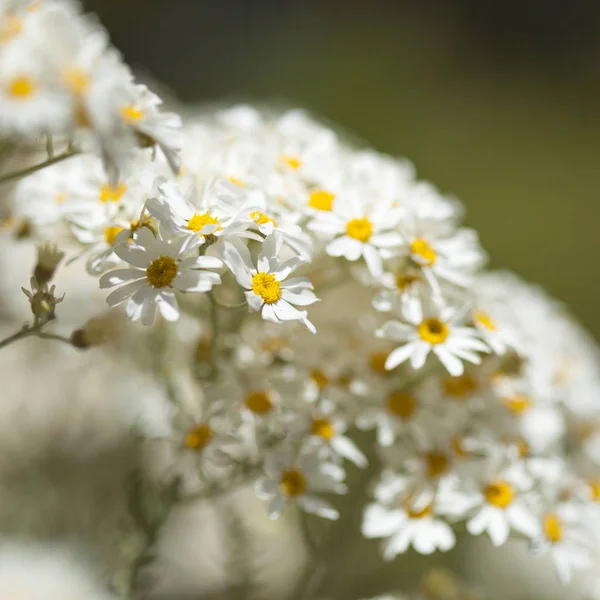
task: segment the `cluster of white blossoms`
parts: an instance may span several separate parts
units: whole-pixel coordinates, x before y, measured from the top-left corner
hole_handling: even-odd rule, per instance
[[[251,480],[274,519],[290,504],[330,520],[340,516],[334,495],[347,493],[346,470],[380,467],[362,522],[362,535],[381,539],[381,555],[389,560],[411,548],[424,555],[453,548],[459,526],[472,535],[486,534],[497,547],[516,537],[527,541],[533,552],[550,554],[562,581],[593,564],[600,541],[600,372],[596,345],[558,304],[510,275],[482,272],[486,259],[474,231],[462,226],[462,205],[416,177],[411,163],[348,145],[332,130],[297,110],[279,113],[242,106],[191,116],[184,125],[181,154],[175,154],[179,118],[157,112],[158,98],[134,82],[96,22],[81,16],[69,2],[0,1],[0,136],[64,135],[82,153],[21,179],[12,194],[12,216],[26,220],[33,235],[73,248],[69,261],[83,261],[90,276],[97,277],[111,307],[122,305],[129,319],[160,329],[161,343],[154,342],[158,362],[172,361],[172,379],[192,377],[202,390],[196,397],[182,399],[176,380],[163,383],[172,401],[172,424],[165,438],[175,450],[169,476],[177,478],[184,496],[205,495]],[[367,445],[355,442],[357,429],[372,433],[359,436]]]

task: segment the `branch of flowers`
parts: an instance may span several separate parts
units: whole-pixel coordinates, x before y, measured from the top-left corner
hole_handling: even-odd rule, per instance
[[[78,154],[78,151],[74,149],[69,149],[58,155],[52,157],[41,163],[16,171],[0,176],[0,183],[3,183],[24,177],[38,171],[67,159]]]
[[[22,329],[0,341],[0,349],[14,342],[29,336],[34,336],[43,339],[49,339],[63,342],[69,345],[73,345],[71,338],[55,334],[42,332],[39,325],[30,326],[26,324]]]

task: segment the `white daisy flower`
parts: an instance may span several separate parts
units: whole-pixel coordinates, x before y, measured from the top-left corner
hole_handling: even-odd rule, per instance
[[[463,360],[477,364],[481,363],[479,352],[489,352],[488,346],[481,341],[473,328],[459,325],[462,314],[451,306],[438,307],[430,299],[420,300],[414,296],[403,300],[402,305],[402,322],[397,320],[389,321],[376,332],[377,336],[404,343],[393,351],[386,360],[386,369],[392,369],[409,359],[413,369],[419,369],[423,367],[430,353],[433,352],[452,376],[460,376],[464,371]]]
[[[315,454],[305,453],[295,459],[292,452],[286,449],[277,448],[265,461],[265,468],[266,476],[258,481],[256,486],[257,496],[269,502],[267,511],[270,517],[274,519],[279,517],[288,503],[293,502],[304,511],[329,519],[338,519],[339,513],[329,503],[319,497],[318,493],[333,493],[340,494],[345,493],[347,489],[343,481],[345,474],[341,468],[332,464],[322,462]]]
[[[474,308],[471,314],[472,321],[481,338],[491,348],[493,352],[499,355],[504,354],[508,348],[516,349],[517,343],[514,336],[511,331],[496,320],[490,313],[483,309],[479,308]]]
[[[151,325],[154,320],[156,306],[165,320],[172,321],[179,319],[179,310],[174,290],[185,292],[207,292],[221,281],[219,275],[206,269],[220,268],[223,264],[220,259],[210,256],[197,256],[196,252],[200,243],[199,239],[181,238],[168,241],[154,235],[148,228],[142,227],[133,234],[133,243],[121,243],[115,247],[114,251],[123,261],[131,265],[131,268],[115,270],[104,274],[100,279],[100,288],[107,288],[121,285],[106,298],[110,307],[127,301],[126,313],[132,321],[140,320],[145,325]]]
[[[363,257],[371,273],[378,278],[383,272],[383,259],[391,255],[390,250],[400,246],[402,239],[399,233],[393,230],[400,216],[400,212],[388,203],[379,202],[367,203],[361,193],[356,190],[348,190],[338,196],[331,211],[321,211],[310,221],[308,228],[324,239],[331,240],[326,247],[327,254],[334,257],[343,257],[350,261],[355,261]]]
[[[383,556],[385,560],[391,560],[399,554],[404,553],[411,546],[421,554],[431,554],[437,550],[447,551],[453,548],[455,544],[455,536],[453,531],[446,521],[435,516],[435,509],[432,503],[419,507],[414,506],[408,499],[398,505],[386,506],[376,503],[368,505],[363,513],[362,534],[368,538],[387,538],[383,545]]]
[[[287,276],[304,262],[300,257],[295,256],[283,262],[278,258],[283,242],[283,237],[277,231],[265,239],[257,261],[257,267],[254,266],[250,252],[246,246],[241,243],[225,242],[222,248],[222,254],[225,264],[230,268],[239,284],[246,289],[245,296],[250,308],[261,313],[262,318],[276,323],[294,320],[301,321],[312,333],[317,332],[314,326],[307,318],[307,312],[296,309],[293,305],[307,306],[319,301],[313,292],[313,286],[307,278],[295,277],[286,281]]]

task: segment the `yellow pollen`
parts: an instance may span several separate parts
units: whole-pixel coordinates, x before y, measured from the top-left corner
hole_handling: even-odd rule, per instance
[[[390,412],[401,419],[408,419],[415,413],[417,406],[417,401],[413,395],[404,391],[397,391],[389,395],[387,402],[387,407]]]
[[[600,499],[600,480],[596,479],[589,482],[588,483],[592,496],[593,500],[599,503]]]
[[[111,202],[117,202],[120,200],[127,190],[127,186],[122,183],[115,187],[111,186],[107,184],[102,185],[100,189],[99,196],[100,202],[104,203]]]
[[[209,215],[208,211],[200,215],[196,213],[188,220],[187,228],[194,232],[199,232],[208,225],[217,225],[219,221],[218,217],[213,217]]]
[[[245,183],[241,180],[240,179],[233,176],[229,176],[228,179],[230,182],[237,186],[241,187],[245,187]]]
[[[123,229],[123,227],[115,226],[109,226],[104,229],[104,234],[106,242],[110,245],[113,245],[117,236]]]
[[[550,542],[555,543],[560,542],[563,537],[563,525],[561,521],[555,513],[547,513],[544,517],[543,525],[544,533],[546,537]]]
[[[88,129],[92,127],[92,122],[90,116],[85,108],[82,103],[77,103],[74,112],[73,118],[76,125],[81,128]]]
[[[338,378],[336,383],[344,390],[348,390],[350,385],[352,381],[352,376],[347,374],[343,375],[342,375]]]
[[[269,412],[273,409],[273,404],[268,393],[263,390],[256,390],[249,392],[245,400],[246,407],[251,411],[257,414],[265,414]]]
[[[36,90],[36,85],[33,80],[25,76],[21,76],[16,78],[9,82],[7,90],[12,97],[20,100],[29,98],[35,94]]]
[[[497,327],[495,323],[487,312],[479,310],[475,310],[473,316],[474,320],[487,330],[492,331],[496,331]]]
[[[442,384],[445,394],[456,399],[464,399],[470,396],[477,388],[477,383],[474,377],[468,374],[464,374],[456,377],[449,376],[444,379]]]
[[[319,369],[314,369],[311,373],[311,378],[316,384],[321,391],[326,388],[329,383],[329,379],[325,373]]]
[[[332,424],[328,420],[324,418],[314,418],[312,424],[312,434],[318,436],[327,441],[331,440],[331,438],[335,435],[335,431]]]
[[[485,497],[488,503],[499,508],[505,508],[512,503],[515,495],[512,485],[505,481],[501,480],[497,480],[487,485],[484,490]]]
[[[23,28],[23,20],[16,16],[8,13],[5,17],[3,22],[0,26],[0,43],[6,43],[8,42],[20,34]]]
[[[432,345],[442,344],[448,337],[450,333],[449,327],[443,322],[436,318],[423,320],[418,327],[418,332],[422,340]]]
[[[211,359],[211,337],[207,335],[201,337],[197,344],[195,352],[195,360],[200,363],[207,362]]]
[[[461,458],[464,458],[468,456],[468,452],[464,449],[462,437],[458,436],[454,436],[450,442],[451,449],[452,449],[455,455]]]
[[[136,106],[134,105],[127,105],[120,108],[121,117],[128,123],[135,123],[141,120],[144,116],[144,111]]]
[[[185,447],[191,450],[199,451],[204,449],[214,437],[214,433],[208,424],[204,423],[201,423],[190,430],[185,437]]]
[[[152,230],[152,219],[149,215],[145,215],[142,220],[138,219],[130,222],[130,230],[132,234],[139,229],[143,227],[146,227]]]
[[[276,220],[259,211],[254,211],[250,213],[250,218],[258,224],[261,225],[271,222],[275,226],[277,226]]]
[[[91,79],[87,73],[78,67],[73,67],[66,70],[64,74],[64,79],[67,84],[75,95],[82,96],[88,89],[91,83]]]
[[[325,190],[318,189],[311,192],[309,198],[309,206],[315,209],[323,211],[331,211],[335,197],[333,194]]]
[[[415,239],[410,246],[410,251],[413,256],[420,258],[419,263],[428,266],[432,266],[435,262],[437,258],[437,253],[425,239]]]
[[[420,277],[418,275],[399,273],[395,277],[395,281],[397,289],[401,291],[404,291],[411,287],[416,283],[420,281]]]
[[[59,204],[64,202],[65,201],[67,197],[66,194],[62,193],[57,193],[55,197],[55,202]]]
[[[178,268],[173,258],[169,256],[162,256],[152,261],[152,262],[146,270],[146,277],[149,284],[156,288],[170,287],[178,272]]]
[[[281,286],[273,274],[260,272],[252,275],[252,291],[257,295],[261,297],[266,304],[273,304],[279,301],[282,295]]]
[[[281,476],[281,488],[284,494],[289,497],[296,497],[304,494],[307,489],[307,481],[305,475],[299,470],[293,467],[291,467],[283,472]]]
[[[507,398],[504,398],[503,401],[504,405],[512,412],[518,415],[523,414],[531,408],[532,404],[531,400],[527,396],[520,394]]]
[[[373,226],[370,220],[366,217],[359,218],[353,219],[347,223],[346,230],[346,234],[350,237],[364,243],[368,242],[373,232]]]
[[[262,344],[262,348],[267,352],[274,353],[279,353],[286,349],[288,345],[285,340],[274,336],[266,338]]]
[[[446,454],[438,451],[428,452],[425,456],[427,475],[428,477],[433,478],[443,475],[449,469],[449,460]]]
[[[372,353],[369,357],[369,365],[372,370],[377,374],[386,375],[390,373],[385,367],[385,363],[390,353],[386,352],[380,351]]]
[[[405,509],[410,519],[418,519],[426,517],[430,515],[432,511],[433,506],[431,503],[425,506],[420,510],[415,508],[411,502],[407,502],[405,505]]]
[[[296,157],[287,155],[282,155],[281,160],[285,165],[294,170],[298,170],[299,169],[301,165],[301,161]]]

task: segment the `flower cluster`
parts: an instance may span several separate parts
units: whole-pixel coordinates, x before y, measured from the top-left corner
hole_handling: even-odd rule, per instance
[[[161,321],[161,344],[156,344],[157,363],[168,362],[163,349],[176,347],[171,378],[195,381],[190,399],[171,380],[164,385],[172,403],[172,419],[166,439],[174,450],[169,476],[175,474],[186,495],[206,494],[250,479],[274,519],[290,504],[330,520],[340,516],[332,495],[347,492],[347,469],[381,466],[362,519],[362,535],[382,539],[381,553],[388,561],[411,547],[423,555],[454,548],[458,522],[472,535],[487,534],[497,547],[514,537],[526,539],[533,552],[550,554],[562,581],[591,564],[600,539],[600,375],[597,347],[558,304],[510,275],[482,272],[486,259],[475,232],[462,226],[462,205],[419,179],[410,163],[346,144],[337,134],[299,110],[269,114],[244,105],[190,118],[184,128],[180,157],[175,153],[179,118],[157,112],[158,98],[134,82],[98,25],[64,2],[1,2],[0,8],[0,135],[64,135],[85,153],[21,179],[12,196],[13,215],[26,219],[33,231],[77,247],[70,260],[83,259],[90,276],[97,277],[111,307],[123,304],[128,317],[148,327]],[[359,449],[354,432],[364,430],[370,447]],[[53,293],[42,287],[26,293],[32,299]],[[47,261],[56,266],[56,249]],[[94,345],[82,339],[76,347]]]
[[[180,118],[172,114],[164,114],[159,111],[160,99],[142,85],[136,84],[128,67],[123,63],[119,54],[110,44],[107,33],[92,17],[82,14],[74,3],[56,0],[1,0],[0,5],[0,138],[21,141],[46,135],[51,145],[54,138],[61,144],[67,142],[78,149],[102,156],[112,172],[113,185],[118,172],[129,159],[136,148],[159,148],[173,167],[178,168],[177,150],[180,142]]]

